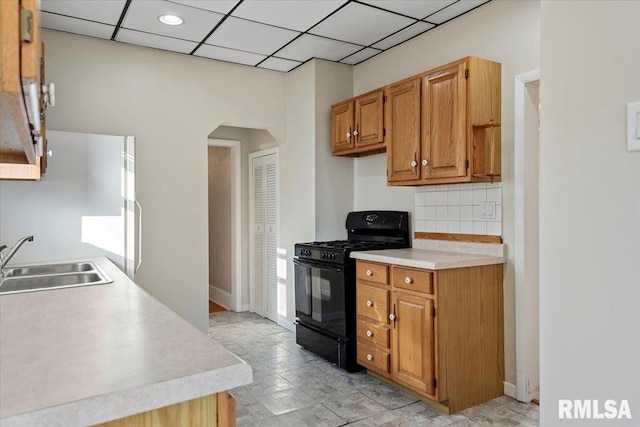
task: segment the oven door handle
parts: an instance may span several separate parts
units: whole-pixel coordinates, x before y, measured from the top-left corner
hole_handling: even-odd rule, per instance
[[[306,260],[301,260],[297,258],[293,259],[294,264],[299,265],[305,267],[320,268],[318,269],[331,270],[337,272],[342,272],[344,267],[340,267],[333,265],[314,261]]]

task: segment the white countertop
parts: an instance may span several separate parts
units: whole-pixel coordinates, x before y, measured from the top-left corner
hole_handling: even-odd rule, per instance
[[[250,366],[187,322],[135,284],[106,258],[90,258],[115,281],[108,284],[0,296],[0,423],[2,427],[23,426],[83,426],[104,422],[230,389],[252,382],[252,371]]]
[[[413,240],[413,248],[352,252],[351,258],[411,267],[436,270],[498,264],[506,263],[505,245],[501,244],[494,244],[440,241],[417,239]]]

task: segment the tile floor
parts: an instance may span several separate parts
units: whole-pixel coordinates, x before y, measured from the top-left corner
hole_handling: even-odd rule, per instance
[[[270,321],[251,313],[224,312],[210,315],[210,336],[250,364],[254,373],[254,383],[231,390],[231,394],[237,399],[237,426],[312,427],[334,427],[346,425],[357,427],[383,426],[387,427],[450,426],[461,427],[483,425],[506,426],[539,426],[539,406],[532,404],[525,404],[504,396],[449,416],[443,414],[413,397],[363,373],[349,374],[296,345],[294,334]]]

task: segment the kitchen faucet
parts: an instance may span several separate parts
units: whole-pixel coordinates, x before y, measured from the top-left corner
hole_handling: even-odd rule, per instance
[[[2,270],[9,261],[23,244],[27,241],[33,242],[34,238],[33,236],[25,236],[17,242],[9,249],[7,254],[5,256],[4,252],[8,247],[6,243],[0,243],[0,275],[2,272]]]

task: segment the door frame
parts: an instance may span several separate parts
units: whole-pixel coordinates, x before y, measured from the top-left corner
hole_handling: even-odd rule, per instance
[[[242,311],[242,203],[242,197],[241,142],[238,140],[230,140],[216,139],[208,138],[208,146],[227,147],[231,149],[232,176],[231,179],[231,216],[232,220],[231,229],[232,234],[231,243],[231,268],[232,272],[231,297],[230,309],[237,312]]]
[[[530,104],[531,99],[527,92],[531,86],[540,86],[540,69],[515,76],[515,102],[514,117],[515,121],[514,150],[514,210],[515,242],[514,246],[515,284],[516,352],[516,396],[511,396],[520,401],[528,402],[539,397],[539,235],[537,231],[539,222],[538,203],[539,151],[539,112],[536,118]],[[531,178],[531,171],[535,172],[535,182]],[[531,223],[535,229],[531,233]],[[533,123],[534,117],[538,121]]]

